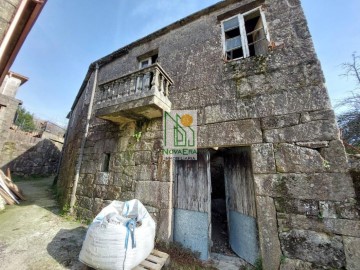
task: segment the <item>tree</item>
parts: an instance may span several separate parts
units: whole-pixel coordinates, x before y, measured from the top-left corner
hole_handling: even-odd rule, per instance
[[[15,121],[15,125],[19,126],[20,129],[24,131],[30,132],[35,130],[35,125],[33,117],[33,115],[24,108],[25,107],[19,106],[17,110],[17,113]]]
[[[352,91],[350,96],[346,97],[338,103],[336,107],[344,107],[345,111],[338,116],[338,123],[340,128],[342,132],[342,136],[345,143],[356,147],[360,147],[360,56],[355,53],[352,54],[352,61],[342,64],[342,66],[345,72],[343,75],[354,80],[355,82],[355,89]]]

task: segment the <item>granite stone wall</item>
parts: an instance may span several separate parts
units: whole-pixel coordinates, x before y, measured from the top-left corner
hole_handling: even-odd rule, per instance
[[[276,0],[258,1],[223,1],[221,8],[210,9],[206,14],[179,23],[160,34],[153,34],[132,46],[119,56],[113,55],[101,60],[98,79],[99,84],[137,70],[139,57],[151,51],[158,51],[158,62],[174,81],[169,98],[172,103],[172,109],[193,109],[198,111],[198,144],[199,148],[251,146],[261,257],[265,269],[326,269],[339,268],[356,269],[358,262],[360,216],[354,183],[348,169],[347,161],[327,92],[321,67],[316,55],[303,11],[298,0]],[[90,122],[90,134],[86,141],[77,195],[76,215],[91,218],[112,199],[126,200],[136,198],[144,203],[157,221],[158,239],[171,240],[172,226],[173,163],[163,161],[161,153],[162,143],[161,119],[136,122],[121,125],[94,118],[94,112]],[[270,36],[273,45],[268,54],[230,61],[224,61],[222,47],[220,18],[224,18],[235,9],[240,9],[262,3]],[[68,132],[58,184],[65,189],[65,199],[71,190],[81,141],[84,130],[89,99],[94,77],[93,71],[72,111],[71,126]],[[105,153],[110,155],[108,171],[104,171]],[[95,100],[101,95],[96,91]],[[137,141],[135,134],[142,135]]]

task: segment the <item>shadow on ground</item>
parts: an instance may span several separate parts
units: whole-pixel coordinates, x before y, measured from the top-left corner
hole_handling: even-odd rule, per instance
[[[75,268],[79,270],[80,262],[78,262],[78,258],[82,245],[83,240],[85,237],[86,232],[86,228],[82,227],[76,227],[78,228],[67,230],[69,229],[60,229],[53,239],[47,246],[47,250],[48,254],[52,256],[58,263],[67,268],[73,269]]]

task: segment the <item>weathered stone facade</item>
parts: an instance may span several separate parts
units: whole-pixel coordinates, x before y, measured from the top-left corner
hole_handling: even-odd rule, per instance
[[[162,118],[147,119],[139,117],[137,121],[117,123],[114,116],[108,121],[96,118],[105,91],[112,103],[116,103],[112,88],[101,90],[103,84],[129,74],[136,72],[139,66],[139,59],[157,52],[158,62],[173,81],[168,97],[174,110],[191,109],[198,111],[198,148],[206,148],[250,146],[253,178],[255,187],[256,215],[260,252],[264,269],[322,269],[341,268],[356,269],[359,244],[358,228],[360,224],[359,210],[353,180],[348,170],[345,152],[338,131],[320,67],[302,9],[298,0],[235,1],[228,0],[190,16],[109,55],[96,62],[99,66],[95,96],[91,113],[88,137],[84,139],[87,114],[96,72],[93,63],[73,105],[59,177],[59,188],[64,192],[63,203],[69,203],[82,141],[84,146],[77,191],[76,215],[91,218],[112,199],[126,200],[136,198],[143,202],[157,220],[157,239],[172,241],[174,225],[173,204],[174,166],[175,162],[162,160]],[[243,13],[261,5],[265,15],[272,47],[267,54],[229,61],[224,61],[223,52],[221,21],[239,13]],[[110,158],[108,169],[104,171],[104,154]]]

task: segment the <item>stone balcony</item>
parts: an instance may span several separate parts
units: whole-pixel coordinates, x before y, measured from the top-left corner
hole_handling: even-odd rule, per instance
[[[95,113],[96,117],[118,123],[124,123],[136,120],[157,118],[162,117],[163,111],[171,111],[171,103],[168,98],[169,94],[169,90],[173,82],[172,80],[158,63],[152,65],[110,81],[99,83],[99,85],[95,99]]]

